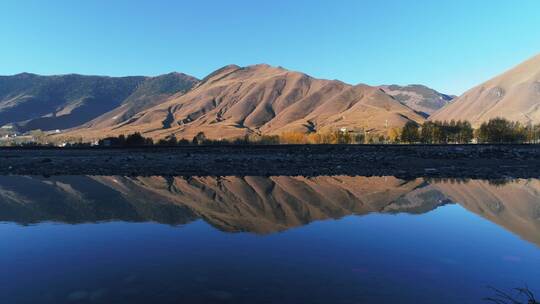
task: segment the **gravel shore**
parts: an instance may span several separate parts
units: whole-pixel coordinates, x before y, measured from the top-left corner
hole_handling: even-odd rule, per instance
[[[280,145],[276,146],[202,146],[156,147],[124,149],[102,148],[68,149],[42,148],[8,148],[0,149],[0,175],[115,175],[138,176],[161,175],[195,176],[208,175],[218,176],[235,175],[241,176],[300,175],[308,176],[325,175],[353,175],[374,176],[391,175],[405,178],[426,177],[473,178],[525,178],[540,177],[540,145],[433,145],[429,146],[419,145]]]

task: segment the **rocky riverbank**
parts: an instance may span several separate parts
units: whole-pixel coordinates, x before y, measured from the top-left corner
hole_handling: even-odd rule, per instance
[[[173,175],[190,176],[211,175],[215,176],[236,175],[242,176],[251,175],[303,175],[307,176],[326,175],[392,175],[404,178],[421,177],[478,178],[523,178],[540,177],[540,145],[449,145],[445,146],[403,145],[315,145],[289,146],[202,146],[156,147],[124,149],[85,148],[87,149],[9,148],[0,149],[0,175],[123,175],[130,176]]]

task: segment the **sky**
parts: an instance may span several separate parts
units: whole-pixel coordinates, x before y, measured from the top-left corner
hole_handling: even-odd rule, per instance
[[[351,84],[366,83],[371,85],[390,84],[424,84],[445,93],[458,95],[540,52],[540,0],[417,0],[413,1],[313,0],[244,0],[109,1],[0,0],[0,76],[27,72],[49,75],[72,73],[115,76],[136,75],[156,75],[176,71],[202,78],[216,69],[229,64],[246,65],[264,63],[304,72],[316,78],[338,79]]]

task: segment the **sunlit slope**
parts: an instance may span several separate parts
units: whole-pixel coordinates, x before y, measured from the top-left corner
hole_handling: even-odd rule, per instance
[[[233,138],[251,134],[279,134],[290,131],[305,132],[337,130],[343,128],[363,128],[377,132],[386,132],[389,128],[400,127],[410,120],[422,122],[423,117],[408,107],[402,104],[378,88],[365,85],[352,86],[339,81],[316,79],[305,74],[267,65],[257,65],[246,67],[230,65],[216,71],[204,79],[193,89],[187,93],[179,96],[174,96],[165,102],[136,114],[127,122],[104,128],[88,128],[78,130],[78,135],[85,137],[94,137],[142,132],[146,137],[163,138],[173,134],[179,138],[190,138],[199,132],[204,132],[208,138]]]
[[[514,121],[518,121],[525,124],[531,123],[536,124],[540,123],[540,55],[537,55],[512,69],[468,91],[451,103],[430,117],[430,120],[469,120],[474,126],[478,126],[482,123],[492,118],[501,117]]]

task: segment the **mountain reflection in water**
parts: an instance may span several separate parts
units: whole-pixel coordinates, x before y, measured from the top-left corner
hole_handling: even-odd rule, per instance
[[[399,213],[422,214],[447,204],[458,204],[471,212],[479,215],[528,241],[540,246],[540,180],[514,180],[506,182],[499,182],[476,180],[403,180],[393,177],[361,177],[339,176],[305,177],[161,177],[81,176],[49,177],[11,176],[0,176],[0,221],[27,224],[46,222],[78,223],[112,221],[143,222],[150,221],[173,225],[183,225],[201,218],[221,231],[265,234],[282,231],[320,220],[335,219],[350,215],[363,215],[371,213]]]

